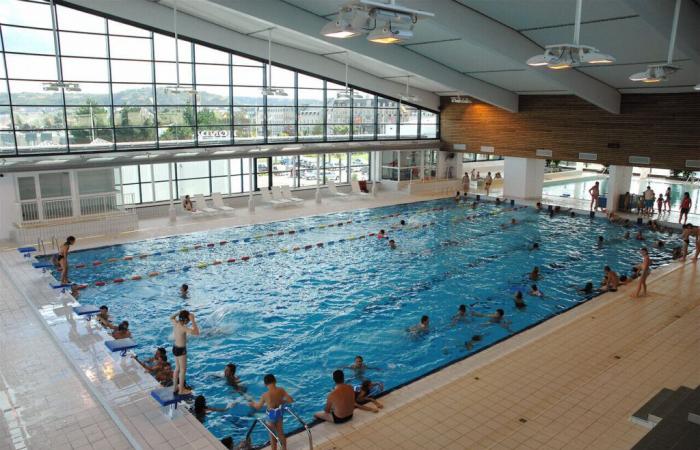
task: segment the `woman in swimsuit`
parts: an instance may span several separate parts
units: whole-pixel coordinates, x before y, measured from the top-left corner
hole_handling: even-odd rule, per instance
[[[68,255],[71,246],[75,244],[76,238],[72,236],[69,236],[61,247],[57,255],[52,258],[53,262],[61,272],[61,284],[70,284],[70,281],[68,279],[68,272],[69,268]]]
[[[650,259],[648,251],[646,247],[642,247],[640,250],[643,259],[641,263],[637,266],[640,274],[638,287],[633,297],[639,297],[642,290],[643,290],[642,296],[646,296],[647,290],[646,281],[650,272],[651,259]]]
[[[594,185],[594,186],[589,189],[589,193],[591,196],[590,210],[592,211],[595,209],[597,210],[598,206],[599,190],[599,183],[597,180]]]
[[[671,210],[671,187],[669,186],[666,191],[665,195],[664,206],[664,210],[670,212]]]
[[[679,223],[685,224],[687,221],[687,217],[691,207],[692,203],[689,193],[685,191],[683,198],[681,202],[680,209]]]
[[[186,195],[182,203],[183,207],[186,211],[193,212],[195,211],[195,209],[189,195]]]

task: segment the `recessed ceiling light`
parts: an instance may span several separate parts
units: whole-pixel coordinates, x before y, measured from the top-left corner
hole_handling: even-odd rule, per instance
[[[41,165],[60,164],[65,163],[69,161],[68,159],[50,159],[48,160],[43,160],[36,162],[36,165]]]
[[[110,161],[115,159],[115,157],[93,157],[95,158],[90,158],[86,160],[89,162],[97,162]]]
[[[295,147],[284,147],[283,146],[282,151],[290,151],[299,150],[303,147],[297,146],[293,146]]]
[[[268,148],[255,148],[257,149],[253,149],[249,150],[249,153],[257,153],[266,152],[270,149]]]
[[[198,155],[198,153],[196,152],[185,152],[181,153],[176,153],[175,156],[178,157],[189,157]]]
[[[216,151],[212,154],[217,155],[222,155],[233,154],[237,152],[237,150],[218,150],[220,151]]]
[[[155,155],[148,153],[144,154],[141,154],[133,156],[131,159],[138,160],[148,159],[152,158],[156,158],[160,155]]]

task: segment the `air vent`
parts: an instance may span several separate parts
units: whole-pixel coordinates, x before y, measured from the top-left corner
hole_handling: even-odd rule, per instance
[[[536,152],[536,156],[543,157],[552,157],[552,150],[546,149],[537,149]]]
[[[462,151],[466,150],[466,144],[453,144],[453,150],[458,151]]]
[[[597,160],[597,154],[593,153],[579,153],[578,157],[582,160],[595,161]]]
[[[495,149],[494,147],[490,146],[481,146],[480,151],[480,152],[485,153],[494,153]]]
[[[686,167],[691,168],[700,168],[700,160],[686,160]]]
[[[634,164],[649,165],[651,160],[650,157],[640,156],[635,156],[633,155],[628,158],[629,163]]]

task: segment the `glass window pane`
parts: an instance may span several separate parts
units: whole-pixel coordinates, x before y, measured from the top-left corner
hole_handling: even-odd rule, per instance
[[[153,188],[152,183],[148,182],[144,183],[141,183],[141,197],[142,203],[152,202],[153,200]]]
[[[396,109],[378,109],[378,123],[382,123],[395,124],[397,121],[398,114]]]
[[[156,132],[155,128],[117,128],[115,131],[115,136],[117,143],[117,148],[136,148],[151,147],[156,144]]]
[[[398,109],[398,102],[378,96],[377,99],[377,107],[382,108]]]
[[[263,71],[262,67],[250,67],[234,66],[232,69],[232,78],[234,86],[263,86]]]
[[[64,128],[65,124],[63,110],[61,107],[46,106],[40,107],[24,106],[22,107],[13,107],[13,112],[16,128],[25,130],[30,129],[41,129]]]
[[[242,165],[242,159],[231,159],[230,161],[229,159],[230,165],[230,170],[231,174],[239,174],[243,173],[241,163]],[[247,166],[246,169],[245,173],[247,173]]]
[[[132,59],[151,60],[151,39],[116,36],[109,36],[110,50],[110,58],[117,58]]]
[[[376,129],[375,125],[373,124],[359,125],[353,125],[353,140],[370,140],[374,138],[375,129]]]
[[[305,124],[323,124],[324,120],[325,109],[322,107],[300,107],[298,110],[298,119],[300,125]]]
[[[292,88],[295,87],[295,74],[293,71],[275,66],[273,64],[271,74],[271,86],[276,87],[288,87]]]
[[[298,88],[308,88],[323,89],[323,81],[322,79],[299,73],[298,76]],[[300,96],[301,98],[301,93]]]
[[[102,193],[108,193],[114,191],[114,172],[112,168],[101,169],[81,170],[75,172],[78,180],[78,191],[80,195]]]
[[[283,88],[287,95],[285,96],[267,96],[267,104],[270,106],[280,106],[284,105],[293,106],[295,103],[295,90],[292,88]]]
[[[227,176],[228,172],[229,160],[225,159],[219,160],[211,160],[211,177],[220,176]]]
[[[66,110],[68,126],[70,128],[93,128],[110,127],[112,126],[111,117],[111,108],[102,106],[86,105],[88,106],[72,107],[67,107]]]
[[[8,76],[10,78],[34,79],[43,80],[57,80],[56,64],[55,57],[51,56],[40,56],[12,54],[5,54]]]
[[[170,183],[166,181],[167,182],[158,182],[154,183],[155,197],[154,201],[165,201],[170,200]],[[173,195],[175,194],[174,192],[175,188],[175,184],[173,182]]]
[[[298,125],[299,141],[321,141],[323,138],[323,124],[317,124],[315,125]]]
[[[172,163],[162,163],[158,164],[153,164],[153,172],[155,181],[167,181],[169,178],[169,174],[168,167],[172,165]],[[172,171],[172,175],[174,178],[174,171]]]
[[[26,177],[17,177],[17,183],[20,201],[29,200],[33,200],[37,198],[36,193],[36,184],[34,176],[30,176]]]
[[[214,125],[226,125],[230,124],[230,111],[228,107],[197,107],[197,124],[201,126]]]
[[[176,105],[193,104],[195,95],[186,91],[192,89],[192,86],[185,85],[180,87],[184,90],[177,92],[173,92],[172,90],[162,86],[158,86],[156,90],[157,92],[157,105]]]
[[[177,146],[190,145],[194,144],[194,128],[190,127],[171,126],[166,128],[158,128],[158,134],[159,144],[161,147],[170,146]]]
[[[353,88],[353,107],[358,108],[371,108],[375,107],[376,103],[376,96],[372,94],[362,91]]]
[[[195,69],[195,74],[197,83],[208,84],[229,85],[229,67],[227,66],[208,65],[202,64],[196,64]]]
[[[225,195],[229,194],[228,181],[227,177],[217,177],[211,179],[212,187],[212,192],[216,192],[221,193]]]
[[[3,26],[2,30],[4,49],[11,52],[47,54],[55,55],[53,36],[52,31],[21,28],[9,26]]]
[[[376,121],[374,115],[375,111],[374,109],[366,108],[353,108],[353,117],[352,122],[357,125],[364,124],[372,124]]]
[[[39,174],[39,183],[41,195],[42,198],[48,198],[65,197],[71,195],[70,180],[70,176],[68,172],[57,172],[53,173],[43,173]]]
[[[234,125],[241,125],[262,124],[264,121],[264,107],[233,107],[234,121]]]
[[[68,130],[68,135],[71,151],[99,151],[112,150],[114,147],[114,135],[112,129],[103,129],[95,128],[93,129],[74,129]]]
[[[23,131],[17,131],[15,132],[19,154],[29,154],[62,152],[66,150],[66,134],[65,130],[45,130]]]
[[[178,179],[183,179],[196,178],[209,177],[209,165],[208,161],[193,161],[191,162],[177,163]]]
[[[279,142],[294,141],[296,137],[296,131],[294,125],[278,125],[274,126],[268,126],[267,128],[268,142]]]
[[[260,61],[255,60],[247,58],[234,54],[232,56],[232,64],[236,65],[251,66],[257,66],[262,67],[263,63]]]
[[[154,33],[154,47],[155,59],[163,61],[176,61],[175,48],[175,42],[174,37],[166,36],[158,33]],[[192,44],[189,42],[178,38],[178,58],[181,63],[186,62],[191,63],[192,59]]]
[[[298,102],[299,106],[324,106],[324,91],[319,89],[298,89],[298,95],[299,99]]]
[[[230,105],[229,96],[229,87],[225,86],[197,85],[198,99],[198,105]]]
[[[350,122],[350,108],[345,108],[329,107],[327,110],[327,123],[332,124],[330,123],[344,124]]]
[[[429,111],[421,111],[421,137],[426,138],[435,138],[437,135],[437,114],[433,113]]]
[[[154,102],[153,86],[145,84],[113,84],[112,86],[114,102],[114,105],[152,105]]]
[[[127,61],[113,60],[111,63],[113,81],[118,82],[152,82],[152,63],[148,62],[132,61]]]
[[[80,92],[72,91],[65,91],[64,93],[66,101],[66,105],[87,105],[85,104],[109,105],[111,100],[110,101],[109,85],[100,83],[80,83],[81,90]]]
[[[67,7],[58,4],[57,9],[57,22],[59,30],[68,30],[88,32],[99,33],[106,33],[106,28],[105,27],[106,23],[105,19],[96,15],[83,12]]]
[[[166,106],[166,107],[157,107],[157,117],[159,126],[180,126],[185,125],[190,126],[194,126],[194,114],[193,107],[189,106]]]
[[[9,93],[7,88],[7,84],[6,80],[0,80],[0,104],[8,104],[9,102]]]
[[[202,63],[229,64],[229,54],[225,52],[211,48],[195,44],[195,62]]]
[[[62,57],[62,70],[65,81],[108,81],[108,67],[107,60],[78,58],[70,58]]]
[[[188,195],[193,196],[197,194],[202,194],[205,196],[211,195],[208,177],[207,179],[200,179],[186,180],[178,181],[178,192],[181,197]]]
[[[295,112],[295,108],[291,107],[267,107],[267,118],[268,124],[294,124],[296,116]]]
[[[61,105],[63,102],[60,91],[44,91],[42,82],[24,81],[19,81],[9,80],[12,103],[15,105]]]
[[[140,189],[138,184],[133,184],[131,185],[123,185],[122,187],[124,198],[125,203],[129,204],[132,203],[136,204],[141,203]]]
[[[75,56],[96,57],[107,58],[107,42],[105,36],[70,32],[60,32],[60,47],[62,56]]]
[[[349,125],[335,124],[329,124],[327,127],[327,140],[349,140]]]
[[[15,154],[15,144],[14,133],[9,131],[2,131],[0,134],[0,154],[5,155],[11,155]]]
[[[152,126],[155,124],[155,113],[153,107],[145,106],[126,106],[122,107],[114,107],[114,118],[115,126],[120,127],[129,127]]]
[[[416,108],[408,106],[403,105],[401,109],[400,126],[400,138],[413,138],[417,137],[418,120],[418,116],[419,112]]]
[[[397,135],[397,128],[396,124],[383,124],[379,123],[377,126],[377,139],[396,139]]]
[[[179,80],[181,84],[192,85],[192,65],[190,64],[180,63],[179,66],[174,63],[158,62],[155,63],[156,79],[156,83],[177,84],[177,75],[176,68],[179,67],[179,74],[180,78]]]
[[[253,143],[262,142],[264,138],[263,126],[235,126],[234,129],[234,142],[238,144]]]
[[[51,12],[48,3],[44,4],[24,2],[9,0],[2,0],[0,3],[0,19],[3,23],[50,29],[52,28]]]
[[[109,33],[115,35],[139,36],[146,37],[150,36],[150,32],[147,30],[131,26],[117,21],[110,20],[108,21]]]
[[[131,165],[127,166],[121,166],[121,175],[122,183],[124,184],[139,183],[139,169],[137,165]]]
[[[233,101],[234,105],[263,105],[263,98],[260,87],[243,87],[233,86]]]
[[[5,130],[12,129],[12,121],[10,111],[10,106],[0,106],[0,128]]]

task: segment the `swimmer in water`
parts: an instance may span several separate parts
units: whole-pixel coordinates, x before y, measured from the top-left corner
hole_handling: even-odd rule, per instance
[[[576,218],[576,213],[572,211],[570,213],[570,217],[574,218],[575,216]]]
[[[604,242],[604,240],[603,236],[598,236],[597,239],[597,245],[598,247],[602,247]]]
[[[487,314],[481,313],[474,311],[471,312],[471,315],[475,317],[481,317],[488,318],[490,323],[498,324],[502,326],[510,332],[509,326],[509,322],[504,320],[505,316],[504,310],[499,308],[495,313],[491,314]]]
[[[426,314],[421,317],[420,323],[411,327],[406,330],[412,334],[424,334],[429,332],[429,318]]]
[[[593,293],[594,289],[593,284],[592,282],[587,282],[583,289],[578,289],[578,292],[582,293],[587,295]]]
[[[641,228],[637,233],[635,237],[636,240],[645,240],[645,239],[642,233]]]
[[[476,209],[478,205],[477,202],[473,202],[471,206],[473,208],[471,209]]]
[[[131,333],[128,328],[129,328],[129,324],[128,321],[122,321],[118,326],[116,330],[112,333],[113,338],[116,339],[121,339],[130,338],[132,337]]]
[[[455,196],[454,198],[455,202],[459,203],[461,199],[461,195],[459,191],[457,191]]]
[[[452,321],[451,322],[453,326],[459,322],[461,322],[467,320],[467,314],[466,305],[462,304],[458,307],[458,310],[456,314],[452,317]]]
[[[514,297],[514,304],[517,309],[523,309],[527,306],[523,299],[523,295],[521,291],[518,290],[515,294]]]
[[[381,229],[377,235],[378,240],[379,239],[382,239],[386,237],[386,233],[384,229]]]
[[[539,267],[535,266],[532,270],[529,275],[529,279],[535,281],[539,279],[540,279],[540,272]]]
[[[184,299],[189,298],[189,288],[188,284],[182,284],[180,288],[180,297]]]
[[[536,205],[536,209],[537,211],[541,211],[543,208],[541,202],[537,202]]]
[[[501,204],[501,200],[497,197],[496,196],[495,203],[496,205],[500,205]]]
[[[397,248],[397,246],[395,242],[396,241],[392,239],[390,240],[389,241],[389,248],[392,249],[392,250]]]
[[[481,341],[483,336],[479,335],[473,335],[469,341],[465,342],[465,346],[468,351],[471,351],[476,343]]]
[[[536,242],[532,245],[531,250],[536,251],[534,250],[539,250],[540,248],[539,243]]]
[[[531,289],[529,293],[529,295],[539,297],[544,297],[544,294],[539,290],[537,285],[536,284],[532,284],[534,285],[531,285]]]
[[[353,364],[343,367],[352,370],[355,372],[355,377],[359,379],[363,379],[365,371],[370,370],[381,370],[377,367],[371,367],[365,364],[362,355],[357,355],[354,360]]]
[[[628,240],[630,239],[630,232],[628,231],[626,231],[623,236],[623,239]]]

